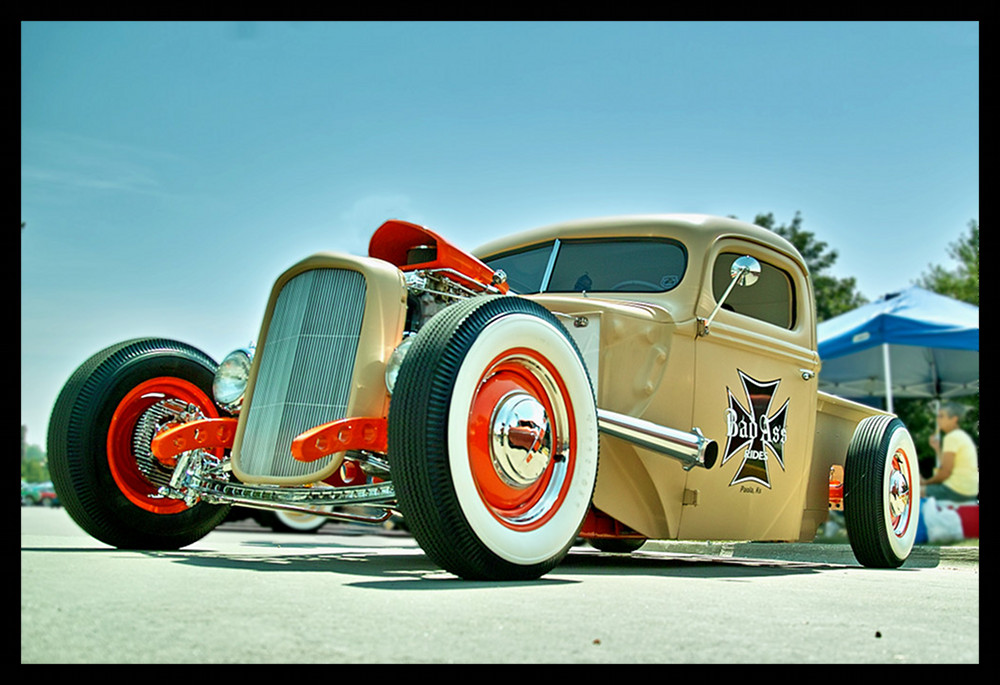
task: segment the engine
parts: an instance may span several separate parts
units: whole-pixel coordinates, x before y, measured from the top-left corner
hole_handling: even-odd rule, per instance
[[[437,234],[423,227],[403,221],[392,220],[386,222],[374,233],[369,246],[369,255],[393,264],[404,273],[409,296],[405,333],[413,334],[428,320],[441,310],[458,300],[482,294],[505,294],[507,290],[506,277],[502,271],[495,272],[476,258],[458,248]]]

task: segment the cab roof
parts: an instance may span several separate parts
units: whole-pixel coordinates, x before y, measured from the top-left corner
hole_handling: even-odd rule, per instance
[[[771,230],[735,219],[699,214],[643,214],[581,219],[558,223],[496,239],[473,250],[475,256],[482,259],[559,239],[581,239],[615,237],[667,237],[679,240],[686,245],[690,253],[697,254],[719,239],[725,237],[741,237],[770,247],[789,256],[800,263],[804,262],[798,250],[787,240]]]

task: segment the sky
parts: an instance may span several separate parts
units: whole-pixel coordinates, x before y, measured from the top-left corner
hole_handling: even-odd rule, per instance
[[[45,447],[49,412],[66,378],[86,359],[110,343],[155,334],[191,343],[217,359],[255,339],[272,282],[288,266],[317,251],[365,253],[370,234],[388,218],[425,224],[467,250],[506,234],[571,219],[624,214],[703,213],[751,220],[769,212],[782,225],[801,212],[802,226],[839,253],[831,275],[852,278],[868,300],[907,287],[936,264],[954,268],[948,249],[979,216],[979,24],[974,22],[705,22],[323,23],[301,22],[23,22],[21,28],[21,420],[28,443]]]

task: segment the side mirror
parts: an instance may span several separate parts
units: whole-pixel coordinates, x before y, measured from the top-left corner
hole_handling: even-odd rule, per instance
[[[730,270],[731,280],[742,287],[754,285],[758,281],[761,271],[761,266],[758,260],[748,255],[737,258],[733,263]],[[722,298],[723,302],[729,294],[732,288],[732,282]]]
[[[733,263],[730,270],[731,282],[708,318],[699,320],[699,336],[708,335],[711,323],[729,296],[735,286],[747,287],[753,285],[758,281],[761,271],[761,266],[758,260],[748,255],[736,258]]]

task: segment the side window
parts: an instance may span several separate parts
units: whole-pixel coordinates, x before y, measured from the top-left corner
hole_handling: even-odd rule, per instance
[[[788,273],[760,259],[762,270],[758,282],[750,287],[735,287],[723,305],[723,309],[764,321],[789,330],[795,325],[795,294],[792,280]],[[744,253],[723,252],[719,255],[713,268],[713,292],[717,302],[724,294],[730,283],[730,269],[734,261]]]
[[[513,291],[522,294],[544,292],[664,292],[675,288],[683,278],[687,264],[687,252],[682,244],[669,238],[600,238],[562,240],[484,259],[485,263],[494,270],[502,269],[507,274],[507,281]]]
[[[566,241],[561,244],[550,281],[546,288],[546,292],[663,292],[671,290],[679,284],[685,272],[687,257],[684,247],[678,242],[667,239],[632,239],[616,238]]]

